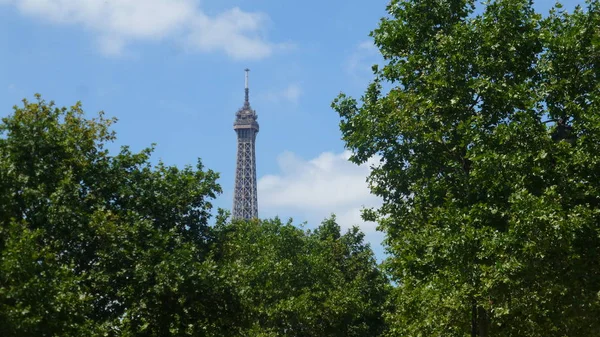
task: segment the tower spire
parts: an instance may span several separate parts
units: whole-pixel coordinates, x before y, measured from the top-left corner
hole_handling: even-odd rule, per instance
[[[256,136],[259,131],[256,112],[250,107],[249,100],[249,90],[248,81],[249,69],[245,69],[245,99],[244,106],[238,110],[234,124],[234,129],[237,134],[237,154],[233,209],[233,218],[240,219],[250,219],[258,217],[257,184],[256,179],[256,161],[255,148]]]
[[[249,80],[249,71],[250,71],[247,67],[245,70],[245,104],[249,104],[249,84],[248,86]]]

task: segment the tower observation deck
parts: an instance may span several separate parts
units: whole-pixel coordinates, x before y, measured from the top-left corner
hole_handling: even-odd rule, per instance
[[[245,100],[243,106],[237,111],[235,121],[233,127],[237,135],[237,160],[236,165],[233,209],[232,214],[234,219],[250,219],[258,217],[257,186],[256,179],[256,167],[255,144],[256,136],[259,130],[259,125],[257,121],[257,114],[251,107],[249,101],[249,88],[248,83],[249,69],[245,69]]]

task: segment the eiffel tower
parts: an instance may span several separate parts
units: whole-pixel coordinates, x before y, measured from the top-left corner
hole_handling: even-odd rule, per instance
[[[233,219],[250,219],[258,217],[257,187],[256,180],[256,167],[255,144],[256,136],[259,130],[259,126],[257,122],[257,114],[250,106],[248,81],[249,69],[245,69],[245,98],[244,105],[237,111],[234,125],[234,129],[237,134],[238,139],[237,146],[237,157],[233,207]]]

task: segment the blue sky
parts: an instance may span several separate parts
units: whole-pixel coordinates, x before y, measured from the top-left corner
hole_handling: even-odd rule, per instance
[[[71,105],[79,99],[90,116],[101,110],[117,118],[118,145],[130,145],[135,151],[156,143],[155,158],[172,165],[194,164],[199,156],[206,166],[221,173],[220,183],[225,191],[214,204],[218,207],[231,208],[236,137],[232,127],[235,112],[243,104],[244,68],[250,68],[250,101],[259,116],[260,130],[257,140],[257,168],[259,180],[259,212],[262,217],[280,216],[313,225],[332,212],[337,213],[342,227],[360,224],[380,257],[380,235],[374,232],[374,224],[363,224],[358,216],[361,206],[375,206],[380,202],[369,194],[364,180],[369,169],[348,163],[338,127],[339,118],[329,105],[340,91],[360,97],[370,78],[370,66],[380,60],[367,35],[385,14],[385,0],[331,0],[325,1],[237,0],[0,0],[0,117],[9,114],[12,106],[37,92],[60,105]],[[544,13],[555,1],[536,1],[536,7]],[[582,1],[568,1],[568,8]]]

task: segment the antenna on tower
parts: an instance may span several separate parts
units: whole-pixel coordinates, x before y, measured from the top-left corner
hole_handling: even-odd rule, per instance
[[[248,86],[249,78],[249,71],[250,71],[247,67],[245,70],[245,102],[248,103],[249,103],[249,84]]]

